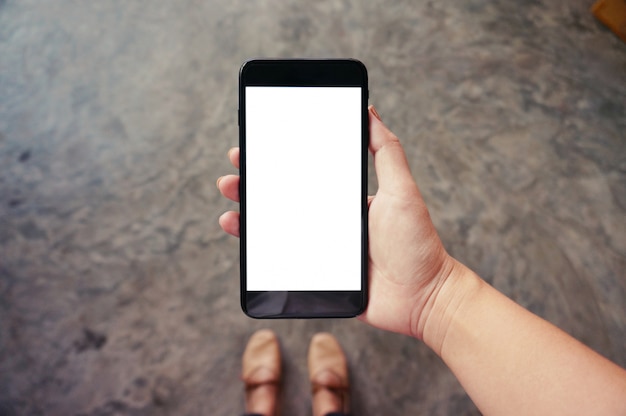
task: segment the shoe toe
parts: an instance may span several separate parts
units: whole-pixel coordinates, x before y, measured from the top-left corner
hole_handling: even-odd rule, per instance
[[[281,371],[280,350],[278,340],[274,332],[268,329],[264,329],[256,332],[252,335],[246,347],[242,361],[242,377],[246,384],[259,384],[279,381]]]

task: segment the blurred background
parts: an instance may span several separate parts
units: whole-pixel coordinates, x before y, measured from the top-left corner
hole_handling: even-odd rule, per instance
[[[234,415],[244,411],[239,359],[250,334],[262,326],[274,329],[283,341],[286,384],[282,400],[283,414],[311,414],[305,355],[312,333],[331,330],[345,347],[350,365],[355,415],[474,415],[479,413],[449,370],[428,348],[416,340],[371,328],[355,320],[257,321],[246,318],[239,308],[239,240],[224,234],[216,223],[221,212],[239,207],[221,197],[214,184],[219,175],[236,172],[226,158],[227,149],[238,144],[237,111],[238,69],[242,62],[253,57],[357,57],[367,65],[370,78],[370,100],[404,144],[412,170],[447,249],[498,289],[624,367],[626,361],[626,45],[591,16],[591,1],[498,0],[382,1],[335,0],[305,1],[131,0],[81,1],[0,0],[0,415]],[[371,192],[376,190],[375,174],[370,170]]]

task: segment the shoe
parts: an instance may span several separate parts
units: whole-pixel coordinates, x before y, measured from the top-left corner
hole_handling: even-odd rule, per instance
[[[267,329],[263,329],[256,332],[250,337],[242,358],[242,379],[245,384],[246,398],[246,413],[261,414],[267,416],[272,416],[276,414],[281,377],[281,362],[280,349],[277,337],[273,331]]]
[[[308,356],[308,362],[309,376],[312,388],[313,416],[321,416],[331,412],[342,412],[347,414],[349,410],[349,387],[347,361],[342,349],[335,337],[328,333],[317,333],[311,340]]]

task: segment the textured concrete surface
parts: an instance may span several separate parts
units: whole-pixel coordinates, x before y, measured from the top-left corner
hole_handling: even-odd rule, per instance
[[[261,322],[245,318],[238,306],[238,241],[221,233],[216,218],[236,205],[220,198],[214,179],[232,170],[224,153],[237,142],[237,78],[240,62],[252,57],[358,57],[370,68],[371,101],[404,143],[414,172],[447,248],[503,292],[623,366],[626,360],[626,46],[587,13],[592,1],[451,0],[374,2],[356,1],[109,1],[105,2],[4,0],[0,2],[0,415],[234,415],[244,410],[238,364],[247,338],[256,328],[271,327],[283,338],[287,382],[283,399],[284,414],[310,413],[305,358],[310,335],[321,330],[335,332],[350,356],[355,415],[458,415],[479,413],[449,371],[421,342],[370,328],[355,320]]]

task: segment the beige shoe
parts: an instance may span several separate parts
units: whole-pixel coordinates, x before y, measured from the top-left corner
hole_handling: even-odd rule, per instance
[[[327,333],[318,333],[312,337],[309,349],[308,360],[309,377],[312,387],[313,416],[321,416],[331,412],[349,413],[349,387],[347,361],[341,347],[333,335]]]
[[[281,375],[281,360],[278,339],[273,331],[263,328],[252,335],[246,347],[242,360],[242,379],[245,383],[246,395],[246,412],[262,414],[268,416],[272,416],[276,414]]]

